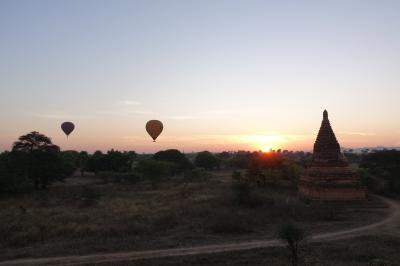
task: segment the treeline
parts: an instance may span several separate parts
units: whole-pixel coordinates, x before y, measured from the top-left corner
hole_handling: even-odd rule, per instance
[[[158,152],[153,155],[145,154],[138,154],[134,151],[120,151],[110,150],[105,153],[97,151],[90,155],[86,152],[68,151],[60,151],[59,147],[51,142],[50,138],[37,132],[32,132],[22,136],[14,143],[11,151],[0,153],[0,194],[6,194],[36,190],[44,190],[55,181],[62,181],[75,173],[83,175],[87,172],[93,173],[104,182],[123,182],[134,183],[145,180],[155,186],[161,181],[178,175],[185,180],[195,180],[207,175],[205,171],[221,169],[226,170],[241,170],[236,173],[236,178],[257,184],[261,186],[274,185],[284,182],[293,187],[297,187],[297,182],[302,172],[312,160],[312,153],[286,151],[254,152],[245,151],[213,153],[206,151],[186,155],[175,149],[166,150]],[[395,194],[400,192],[400,151],[390,150],[365,154],[345,153],[346,157],[351,165],[358,169],[364,183],[370,191],[383,194]]]
[[[360,169],[360,173],[363,182],[369,190],[379,194],[391,195],[398,196],[400,195],[400,151],[396,150],[382,150],[384,151],[379,151],[362,155],[360,161],[359,165]]]
[[[248,173],[256,180],[272,176],[290,175],[294,170],[287,165],[294,160],[304,165],[311,155],[301,152],[296,153],[290,152],[272,151],[268,153],[239,151],[234,153],[227,152],[215,153],[205,151],[187,156],[176,149],[172,149],[158,152],[153,155],[144,155],[138,154],[134,151],[119,151],[111,150],[104,153],[98,150],[92,154],[82,151],[60,151],[59,147],[51,142],[50,138],[37,132],[32,132],[22,136],[14,143],[11,151],[0,153],[0,194],[10,194],[35,190],[44,190],[55,181],[62,181],[67,177],[77,174],[93,173],[104,182],[123,182],[134,183],[145,180],[154,185],[165,179],[179,175],[186,180],[192,180],[201,179],[208,175],[204,172],[219,169],[248,169]],[[260,182],[265,185],[265,180]]]

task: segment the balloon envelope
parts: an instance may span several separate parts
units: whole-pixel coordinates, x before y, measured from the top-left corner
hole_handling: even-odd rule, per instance
[[[73,131],[75,127],[73,123],[71,122],[65,122],[61,124],[61,128],[63,131],[67,136]]]
[[[163,125],[161,121],[157,120],[151,120],[146,123],[146,130],[148,133],[152,138],[155,143],[156,138],[160,135],[163,129]]]

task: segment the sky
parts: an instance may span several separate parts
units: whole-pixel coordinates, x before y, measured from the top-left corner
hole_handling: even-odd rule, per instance
[[[268,149],[311,150],[322,119],[323,110],[328,109],[331,124],[341,145],[345,147],[386,146],[400,146],[400,1],[257,1],[183,0],[103,1],[99,0],[41,1],[0,0],[0,150],[8,150],[19,136],[34,130],[47,135],[64,150],[72,149],[89,151],[115,149],[148,152],[174,148],[187,152],[206,150],[215,151],[244,149],[249,150]],[[162,120],[165,130],[154,144],[145,131],[145,122],[152,119]],[[73,121],[77,127],[67,140],[60,127],[63,121]]]

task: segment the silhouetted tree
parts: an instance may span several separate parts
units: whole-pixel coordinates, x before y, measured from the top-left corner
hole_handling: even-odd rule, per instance
[[[33,181],[34,187],[36,189],[46,189],[49,184],[55,180],[59,179],[63,179],[65,175],[61,160],[59,159],[60,150],[58,146],[53,144],[50,139],[46,136],[37,132],[32,132],[22,136],[13,145],[12,151],[16,157],[16,160],[26,176]]]
[[[87,165],[89,158],[89,154],[85,151],[81,151],[79,154],[79,166],[81,174],[81,176],[83,176],[85,171],[86,171],[87,167]]]
[[[136,160],[137,156],[136,152],[132,151],[126,152],[127,151],[121,152],[112,149],[105,154],[100,151],[96,151],[93,155],[81,154],[81,162],[83,159],[85,164],[84,168],[85,170],[97,173],[102,171],[121,172],[126,172],[132,169],[133,162]]]
[[[188,169],[192,167],[191,163],[190,162],[185,155],[178,150],[174,149],[168,149],[170,150],[160,151],[158,152],[152,157],[156,160],[162,161],[171,162],[176,164],[179,170]]]
[[[220,161],[215,155],[208,151],[202,151],[204,152],[199,152],[195,158],[195,160],[194,162],[197,167],[201,167],[206,169],[207,170],[212,170],[218,167],[220,162]]]
[[[79,152],[71,150],[69,151],[63,151],[60,153],[60,157],[63,169],[63,174],[64,172],[66,176],[70,176],[73,175],[76,170],[79,166]]]
[[[296,225],[292,223],[282,225],[279,229],[278,234],[280,239],[285,243],[291,255],[292,266],[296,266],[298,265],[299,257],[299,250],[304,242],[307,236],[306,232],[303,229]]]
[[[18,163],[16,156],[13,153],[5,151],[7,152],[0,153],[0,194],[12,193],[14,194],[18,192],[22,192],[28,190],[31,186],[32,182],[24,174],[23,170]]]
[[[232,160],[231,158],[231,163],[232,167],[237,168],[245,169],[249,167],[251,159],[251,153],[247,151],[239,151],[234,154]]]
[[[110,171],[118,172],[127,171],[130,167],[129,163],[130,159],[127,153],[123,153],[119,151],[115,151],[112,149],[113,150],[108,151],[104,158],[105,164],[105,170]]]
[[[385,150],[383,151],[372,152],[364,155],[360,163],[360,167],[365,169],[369,172],[363,174],[364,180],[367,181],[366,185],[374,185],[369,188],[376,192],[381,192],[391,194],[396,194],[400,193],[400,151],[394,150]],[[383,187],[380,191],[376,191],[376,188],[374,184],[383,182]],[[374,180],[370,179],[374,177]]]
[[[173,169],[176,168],[176,164],[171,162],[166,161],[162,161],[151,159],[147,159],[145,160],[141,160],[136,167],[135,170],[143,176],[146,180],[150,181],[153,187],[155,187],[158,182],[162,181],[162,180],[167,178],[174,174],[175,170]]]
[[[99,171],[103,171],[106,169],[105,164],[105,155],[100,151],[96,151],[88,158],[86,166],[86,170],[91,172],[98,173]]]

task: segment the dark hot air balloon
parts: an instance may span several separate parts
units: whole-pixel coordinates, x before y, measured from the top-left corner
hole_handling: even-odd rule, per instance
[[[71,122],[65,122],[61,124],[61,128],[66,135],[68,137],[71,132],[72,134],[72,130],[73,131],[75,127],[73,123]]]
[[[161,121],[157,120],[151,120],[146,123],[146,130],[148,133],[152,138],[154,142],[161,133],[163,129],[163,125]]]

